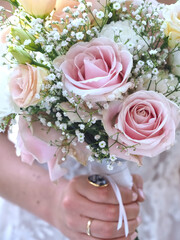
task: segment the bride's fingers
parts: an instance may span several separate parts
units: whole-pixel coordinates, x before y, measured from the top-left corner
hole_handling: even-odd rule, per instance
[[[136,193],[137,191],[138,197],[137,201],[143,202],[145,200],[145,196],[143,190],[143,178],[142,180],[141,176],[134,174],[133,176],[132,174],[133,180],[133,184],[134,182],[133,189]]]
[[[129,237],[116,238],[104,239],[107,240],[135,240],[136,236],[137,238],[137,234],[135,231],[133,234],[128,236]],[[88,236],[85,234],[81,234],[80,234],[78,239],[77,237],[77,240],[81,239],[82,240],[105,240],[101,238],[96,238],[89,236]],[[76,240],[74,239],[73,239],[71,240]]]
[[[118,202],[114,192],[110,184],[106,187],[96,187],[90,184],[89,184],[87,175],[82,178],[81,176],[81,184],[79,184],[79,180],[78,177],[74,179],[73,184],[75,185],[76,189],[79,193],[80,194],[85,197],[91,201],[99,203],[105,203],[114,204],[118,204]],[[137,193],[136,193],[129,189],[122,187],[120,187],[120,191],[122,196],[123,202],[125,204],[127,204],[136,201],[138,197]],[[77,181],[77,185],[76,183]],[[86,188],[86,192],[85,190]]]
[[[119,231],[117,228],[118,222],[105,222],[97,220],[93,220],[91,224],[91,235],[94,237],[102,239],[111,239],[125,237],[124,223]],[[135,219],[128,222],[129,226],[129,234],[133,234],[139,225],[140,224],[140,220],[139,219]],[[87,224],[87,220],[86,218],[86,222]]]
[[[117,230],[117,228],[118,222],[109,222],[101,221],[94,219],[92,221],[91,219],[90,230],[91,236],[94,238],[105,239],[109,239],[120,238],[125,237],[124,225],[121,226],[123,227],[119,230]],[[77,232],[83,234],[87,234],[87,224],[90,219],[85,217],[76,218],[76,221],[73,221],[73,219],[69,219],[67,228],[68,227],[72,231]],[[137,228],[140,223],[140,221],[138,217],[137,219],[129,221],[128,223],[129,225],[129,234],[133,234]]]
[[[91,202],[91,201],[87,199],[80,195],[77,195],[76,198],[77,201],[73,201],[73,198],[66,199],[65,203],[64,201],[64,206],[67,216],[71,216],[73,212],[78,214],[77,215],[85,216],[88,216],[89,218],[96,219],[104,221],[118,221],[119,215],[119,205],[117,204],[108,204]],[[137,203],[133,203],[124,206],[126,211],[127,219],[130,220],[137,218],[139,214],[139,206]]]

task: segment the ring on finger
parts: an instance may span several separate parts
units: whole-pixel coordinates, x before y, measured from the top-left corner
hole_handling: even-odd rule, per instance
[[[88,177],[88,182],[92,185],[96,187],[107,187],[109,184],[107,180],[102,176],[97,174],[95,174]]]
[[[91,233],[91,225],[93,220],[91,219],[89,219],[87,223],[87,230],[86,228],[87,231],[86,232],[88,236],[92,236]]]

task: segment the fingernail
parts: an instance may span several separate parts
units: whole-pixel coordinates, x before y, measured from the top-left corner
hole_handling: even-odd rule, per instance
[[[140,225],[142,221],[141,217],[139,215],[137,218],[138,225]]]
[[[137,193],[135,192],[133,192],[132,197],[132,201],[136,201],[138,197]]]
[[[145,201],[145,196],[143,190],[139,188],[138,191],[139,194],[141,198],[143,198]]]
[[[131,236],[131,240],[135,240],[138,235],[136,232]]]

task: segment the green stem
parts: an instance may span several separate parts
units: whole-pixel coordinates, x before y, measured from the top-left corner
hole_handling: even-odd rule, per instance
[[[33,64],[40,67],[45,68],[48,70],[49,70],[51,69],[47,66],[43,64],[33,61],[32,64]]]

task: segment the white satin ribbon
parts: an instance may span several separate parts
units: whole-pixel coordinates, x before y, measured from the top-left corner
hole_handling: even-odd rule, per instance
[[[113,189],[118,201],[119,205],[119,218],[118,223],[117,230],[120,230],[122,226],[123,220],[124,220],[125,236],[127,237],[129,233],[129,230],[127,217],[124,206],[122,200],[121,193],[119,189],[117,184],[116,183],[113,179],[112,177],[108,176],[106,176],[106,177],[110,183]]]
[[[127,237],[129,233],[129,230],[127,217],[123,203],[122,198],[118,185],[121,186],[126,187],[130,189],[132,188],[133,182],[132,177],[126,164],[127,163],[122,160],[122,165],[119,166],[118,163],[114,168],[114,170],[108,170],[107,167],[106,160],[102,160],[104,161],[101,163],[95,162],[89,163],[89,167],[91,174],[98,174],[107,178],[113,189],[118,201],[119,205],[119,216],[117,230],[120,230],[124,221],[125,236]]]

